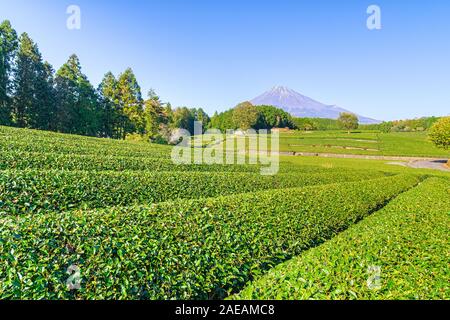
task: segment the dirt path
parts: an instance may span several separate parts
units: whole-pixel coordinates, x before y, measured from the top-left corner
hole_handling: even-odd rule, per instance
[[[389,162],[388,164],[405,166],[406,167],[414,168],[433,169],[437,170],[450,172],[450,168],[446,165],[447,160],[432,160],[434,161],[426,160],[415,160],[417,161],[399,162]]]
[[[361,155],[347,154],[318,153],[299,152],[279,152],[279,155],[284,156],[312,156],[330,158],[342,158],[355,159],[378,160],[382,160],[393,161],[388,163],[388,164],[405,166],[406,167],[421,169],[431,169],[445,171],[450,172],[450,168],[446,164],[448,159],[438,158],[414,157],[390,156]]]
[[[345,154],[314,153],[293,152],[286,154],[281,151],[280,155],[303,156],[311,156],[326,157],[339,158],[362,159],[381,160],[396,161],[400,162],[388,162],[388,164],[405,166],[405,167],[425,169],[431,169],[445,171],[450,172],[450,168],[446,166],[447,159],[437,158],[412,157],[390,156],[359,155]]]
[[[298,156],[313,157],[336,158],[356,159],[375,160],[381,160],[392,161],[386,164],[405,166],[406,167],[421,169],[431,169],[443,171],[450,172],[450,168],[446,164],[448,160],[443,158],[421,157],[392,156],[363,155],[349,154],[320,153],[302,152],[284,152],[283,151],[275,153],[281,156]],[[257,153],[266,154],[263,152],[259,152],[254,150],[250,150],[250,153]]]

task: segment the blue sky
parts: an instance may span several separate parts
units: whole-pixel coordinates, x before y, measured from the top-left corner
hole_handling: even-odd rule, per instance
[[[169,101],[175,106],[203,107],[208,113],[227,109],[244,100],[249,100],[276,85],[284,85],[324,103],[335,104],[363,115],[382,120],[409,118],[426,115],[445,115],[450,113],[450,6],[449,0],[419,1],[350,0],[270,1],[258,0],[238,1],[230,0],[224,1],[138,0],[130,1],[118,0],[112,1],[0,0],[0,20],[9,19],[19,33],[26,31],[37,42],[44,56],[57,70],[73,52],[80,57],[84,72],[96,87],[109,69],[116,75],[128,67],[133,67],[144,94],[150,88],[154,88],[164,101]],[[382,30],[369,31],[366,26],[367,7],[372,4],[380,5],[382,16]],[[80,30],[68,30],[66,8],[72,4],[79,5],[82,14]]]

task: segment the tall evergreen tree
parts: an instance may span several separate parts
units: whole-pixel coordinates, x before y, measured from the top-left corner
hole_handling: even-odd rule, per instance
[[[50,123],[52,119],[54,102],[53,97],[53,72],[51,67],[48,63],[44,63],[37,46],[25,32],[20,36],[19,43],[19,47],[16,58],[14,73],[14,78],[13,119],[16,125],[20,127],[24,127],[42,129],[50,129]]]
[[[124,121],[125,116],[120,108],[119,104],[117,86],[117,81],[114,75],[110,72],[107,72],[104,77],[98,88],[98,92],[100,97],[100,101],[102,106],[102,120],[101,118],[102,126],[103,136],[118,139],[123,137],[123,134],[121,125]]]
[[[10,21],[6,20],[0,24],[0,125],[7,125],[11,124],[11,113],[12,105],[10,96],[12,90],[11,73],[12,75],[14,55],[17,49],[17,33],[11,26]]]
[[[54,85],[54,70],[52,66],[48,62],[44,62],[39,70],[39,75],[37,85],[37,99],[39,103],[38,109],[39,110],[39,115],[35,124],[35,128],[39,129],[48,130],[56,130],[56,100],[55,95],[56,93]]]
[[[141,134],[144,133],[145,129],[143,113],[143,101],[140,87],[134,74],[131,68],[129,68],[119,76],[117,87],[118,99],[120,109],[126,117],[122,124],[123,134],[124,132],[123,139],[127,133],[132,133],[136,132]]]
[[[97,94],[85,75],[81,71],[81,66],[77,55],[72,55],[67,62],[57,72],[55,79],[57,102],[57,130],[62,132],[96,136],[100,135],[101,127],[101,109]]]
[[[148,93],[148,98],[145,102],[144,111],[145,125],[145,129],[146,133],[150,138],[155,137],[158,133],[161,125],[167,123],[167,119],[166,116],[165,111],[160,100],[159,96],[157,96],[153,89],[150,89]]]
[[[179,107],[181,108],[176,108],[174,111],[173,118],[173,122],[172,126],[177,129],[180,128],[180,129],[184,129],[188,131],[192,134],[194,134],[194,129],[195,115],[192,111],[192,110],[186,107]]]
[[[207,113],[201,108],[197,108],[199,109],[195,110],[195,120],[202,123],[202,127],[204,131],[209,128],[209,124],[211,120]]]

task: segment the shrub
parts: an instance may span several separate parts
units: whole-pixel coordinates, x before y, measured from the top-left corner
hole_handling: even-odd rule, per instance
[[[0,298],[7,299],[46,298],[109,299],[177,299],[220,298],[241,288],[248,280],[278,263],[319,244],[335,235],[379,208],[392,198],[418,183],[418,178],[414,176],[397,176],[368,181],[321,186],[265,191],[210,199],[184,200],[162,203],[148,207],[127,207],[99,210],[52,213],[3,218],[0,231]],[[74,264],[80,268],[82,277],[81,290],[71,292],[66,288],[67,268]]]
[[[175,172],[149,172],[143,171],[105,172],[69,171],[11,170],[0,172],[0,214],[38,213],[42,211],[62,211],[81,207],[96,208],[121,205],[148,204],[183,198],[213,197],[223,195],[281,188],[288,188],[339,182],[362,180],[383,177],[384,173],[374,172],[336,170],[322,173],[282,174],[275,176],[262,176],[252,173],[235,173],[231,175],[227,173]]]
[[[429,135],[430,139],[436,146],[440,148],[447,149],[450,147],[450,117],[445,117],[443,118],[442,118],[433,125],[430,131]]]
[[[450,183],[442,179],[430,178],[419,186],[401,195],[392,201],[384,208],[326,243],[274,268],[266,275],[251,283],[239,294],[231,298],[239,299],[448,299],[448,231],[450,224]],[[380,268],[379,284],[369,278],[375,266]]]

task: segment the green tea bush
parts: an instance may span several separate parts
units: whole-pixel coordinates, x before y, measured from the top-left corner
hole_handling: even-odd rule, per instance
[[[147,157],[156,158],[161,157],[170,158],[171,150],[170,146],[163,146],[155,144],[143,143],[132,143],[119,140],[103,139],[81,136],[34,130],[2,127],[0,125],[0,152],[10,151],[23,152],[48,153],[81,154],[87,154],[115,156]]]
[[[33,142],[28,139],[17,139],[17,136],[0,140],[0,152],[9,152],[48,153],[78,154],[83,155],[95,155],[118,156],[153,158],[170,158],[171,154],[171,150],[167,147],[161,149],[158,145],[142,144],[131,144],[127,145],[117,142],[117,145],[106,144],[99,141],[84,141],[80,142],[76,140],[67,139],[33,139]]]
[[[154,173],[145,171],[116,172],[63,171],[17,170],[0,171],[0,214],[38,213],[43,210],[60,211],[81,207],[94,208],[123,205],[146,204],[184,198],[217,197],[215,196],[279,188],[288,188],[340,182],[364,180],[382,177],[384,173],[355,171],[351,173],[337,171],[324,173],[286,174],[281,174],[274,176],[262,176],[252,173],[235,173],[231,175],[227,173],[175,172],[158,172]]]
[[[167,202],[144,207],[119,207],[100,210],[85,210],[57,213],[2,217],[0,227],[0,299],[53,299],[57,298],[94,299],[188,299],[221,298],[241,288],[248,281],[271,267],[327,240],[386,204],[389,200],[417,184],[419,180],[417,176],[403,175],[365,181],[300,188],[272,190],[213,198]],[[72,265],[78,266],[81,271],[81,290],[69,291],[66,286],[67,268]]]
[[[238,295],[232,297],[239,299],[439,299],[448,300],[450,296],[448,268],[449,255],[450,203],[450,184],[448,180],[431,178],[419,186],[401,195],[388,204],[385,208],[322,245],[276,267],[260,279],[253,282]],[[380,268],[378,284],[372,273],[375,266]]]
[[[188,172],[196,171],[201,172],[242,172],[261,173],[261,168],[266,165],[246,165],[198,164],[177,165],[173,163],[171,159],[157,158],[134,157],[99,155],[90,154],[86,155],[78,154],[48,153],[34,153],[24,152],[9,151],[1,153],[0,162],[0,170],[12,169],[19,170],[35,169],[44,170],[94,171],[165,171]],[[279,173],[286,173],[301,172],[299,173],[313,172],[320,173],[334,171],[343,171],[338,168],[332,168],[328,169],[320,166],[302,166],[288,163],[280,164]],[[353,170],[347,169],[347,173]]]
[[[2,156],[0,159],[0,170],[11,169],[28,169],[35,168],[43,170],[49,169],[68,170],[92,170],[105,171],[110,170],[114,171],[135,170],[164,171],[214,171],[237,172],[260,172],[261,165],[223,165],[217,164],[213,165],[201,164],[175,165],[171,159],[136,157],[97,155],[65,154],[61,153],[34,153],[10,151],[8,152],[2,152]]]
[[[444,117],[437,121],[431,128],[429,133],[429,137],[430,139],[437,147],[445,149],[449,149],[450,147],[450,116],[448,117]]]

